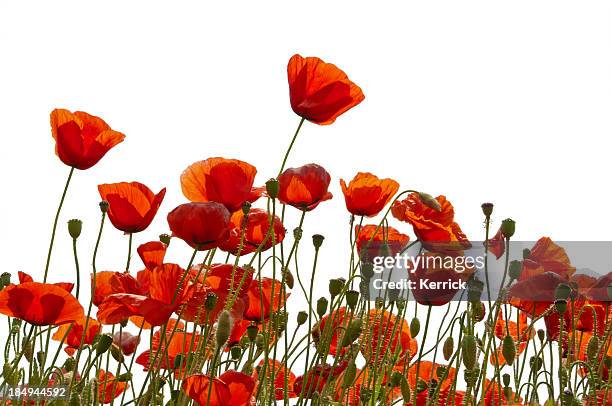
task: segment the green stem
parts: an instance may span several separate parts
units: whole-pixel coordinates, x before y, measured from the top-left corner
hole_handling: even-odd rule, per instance
[[[282,173],[284,169],[290,152],[296,140],[298,134],[305,120],[306,119],[302,118],[301,119],[293,137],[283,159],[281,167],[279,171],[278,175],[279,177]]]

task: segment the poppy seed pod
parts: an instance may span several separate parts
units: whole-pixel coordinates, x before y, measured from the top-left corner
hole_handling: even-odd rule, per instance
[[[501,227],[502,235],[507,239],[511,238],[514,235],[515,231],[515,225],[516,225],[515,221],[509,218],[506,219],[501,222]]]
[[[511,378],[509,374],[508,373],[504,373],[502,377],[503,385],[505,386],[509,386],[510,384],[510,378]]]
[[[313,244],[315,248],[316,249],[320,248],[323,242],[324,238],[324,236],[319,234],[316,234],[312,236]]]
[[[332,297],[334,297],[341,293],[346,281],[342,278],[339,278],[335,279],[331,279],[329,282],[329,293],[330,293]]]
[[[451,358],[454,351],[454,340],[452,336],[448,336],[450,337],[447,337],[443,345],[443,355],[445,360],[447,361]]]
[[[304,311],[300,311],[297,315],[297,321],[298,325],[303,325],[308,319],[308,313]]]
[[[530,358],[530,366],[531,370],[535,372],[539,371],[542,367],[543,366],[543,362],[542,358],[534,356]]]
[[[527,259],[529,258],[531,254],[531,250],[527,248],[523,249],[523,259]]]
[[[0,282],[3,288],[6,286],[10,285],[11,281],[10,279],[11,277],[10,273],[6,272],[5,272],[0,275]]]
[[[78,219],[72,219],[68,221],[68,230],[70,235],[73,239],[77,239],[80,235],[82,230],[82,221]]]
[[[160,242],[165,243],[163,244],[169,245],[171,240],[171,236],[168,234],[164,234],[166,233],[162,234],[159,237]]]
[[[539,338],[540,342],[543,342],[545,337],[545,331],[542,329],[538,329],[537,332],[538,340]]]
[[[327,312],[328,302],[328,300],[324,297],[322,297],[317,300],[316,310],[318,315],[321,317]]]
[[[512,365],[515,359],[516,355],[516,346],[514,340],[511,335],[506,335],[503,340],[502,345],[502,354],[505,360],[507,365]]]
[[[109,208],[109,202],[105,200],[104,200],[99,203],[99,206],[102,213],[107,213],[107,212]]]
[[[232,346],[230,350],[230,354],[232,359],[234,360],[238,360],[240,357],[242,353],[242,349],[238,346]]]
[[[221,348],[227,341],[230,335],[232,325],[230,314],[227,310],[223,310],[220,315],[218,320],[216,333],[215,337],[217,348]]]
[[[571,292],[571,288],[568,284],[562,283],[556,287],[555,292],[555,299],[560,300],[567,300],[570,296]]]
[[[476,359],[477,345],[475,337],[472,335],[465,335],[461,343],[463,356],[463,363],[465,367],[469,370],[473,369],[476,363]]]
[[[493,211],[493,207],[494,207],[493,203],[483,203],[481,206],[482,210],[484,215],[488,218],[490,217]]]
[[[274,199],[278,196],[279,190],[279,182],[277,179],[271,178],[265,184],[267,193],[270,198]]]
[[[410,330],[410,336],[415,339],[418,335],[420,331],[420,321],[417,317],[413,317],[410,323],[409,332]]]
[[[205,308],[208,311],[212,311],[215,307],[217,302],[218,296],[214,293],[208,293],[205,300],[204,304]]]
[[[346,292],[346,300],[347,304],[351,310],[354,310],[358,302],[359,298],[359,292],[354,290],[350,290]]]
[[[241,209],[244,216],[247,216],[249,213],[251,209],[252,204],[250,204],[252,203],[247,201],[243,203]]]
[[[253,324],[252,324],[247,327],[247,335],[250,341],[253,342],[256,340],[257,336],[259,331],[257,326]]]
[[[513,280],[518,280],[522,272],[522,262],[517,260],[512,260],[509,265],[508,274],[512,281]]]
[[[98,339],[98,341],[96,345],[96,351],[97,355],[99,355],[105,353],[111,347],[113,340],[112,336],[108,334],[102,334]]]
[[[420,199],[423,204],[432,209],[438,212],[442,211],[441,210],[441,206],[439,202],[432,195],[422,192],[418,192],[419,199]]]
[[[567,308],[567,301],[565,300],[556,300],[554,304],[555,308],[558,313],[563,314],[566,312]]]

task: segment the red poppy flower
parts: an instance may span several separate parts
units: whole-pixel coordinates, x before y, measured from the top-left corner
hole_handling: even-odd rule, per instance
[[[521,275],[519,279],[521,281],[546,272],[551,272],[559,275],[562,279],[569,280],[575,272],[575,268],[571,264],[568,256],[563,248],[556,244],[549,237],[541,237],[532,248],[528,257],[523,262],[523,267]]]
[[[320,364],[313,367],[304,375],[297,377],[294,383],[294,391],[298,396],[303,393],[303,397],[308,399],[311,398],[314,392],[321,393],[328,381],[332,381],[343,373],[347,366],[348,365],[346,361],[342,361],[334,366],[327,364]]]
[[[188,354],[196,352],[199,346],[200,341],[202,338],[199,334],[185,332],[182,324],[178,324],[176,330],[173,324],[166,329],[165,337],[163,341],[159,330],[154,333],[150,350],[146,350],[136,358],[136,363],[143,366],[145,370],[151,369],[156,354],[158,354],[155,363],[154,369],[161,369],[174,370],[179,374],[184,373]],[[182,363],[177,365],[176,358],[182,356]],[[175,324],[178,321],[173,320]]]
[[[407,381],[412,388],[415,388],[418,380],[422,380],[428,383],[432,378],[436,380],[441,392],[450,389],[457,376],[457,372],[455,368],[425,360],[421,360],[420,362],[416,362],[409,367],[407,375]],[[448,369],[448,374],[444,380],[440,381],[437,375],[437,371],[440,367]],[[417,368],[418,370],[418,377],[417,374]],[[399,368],[395,369],[399,371]]]
[[[293,398],[297,397],[296,393],[292,390],[296,379],[295,374],[279,361],[270,359],[268,361],[265,373],[269,382],[274,375],[274,380],[275,400],[283,400],[285,397],[285,393],[287,393],[287,398]],[[259,378],[259,374],[263,372],[263,368],[266,363],[265,360],[261,360],[254,372],[253,378],[259,382],[264,380]],[[287,377],[287,384],[285,389],[285,374]]]
[[[34,282],[33,277],[28,274],[24,272],[20,271],[18,271],[18,276],[19,282],[20,284],[28,282]],[[53,283],[53,285],[57,286],[65,290],[70,293],[71,293],[74,286],[74,284],[73,283],[63,282],[59,282],[57,283]]]
[[[216,157],[193,163],[181,174],[181,185],[183,193],[187,199],[193,202],[204,202],[213,201],[223,204],[231,213],[241,209],[244,203],[256,200],[261,194],[257,190],[253,190],[253,184],[257,171],[255,167],[243,161]]]
[[[51,325],[60,325],[84,318],[84,312],[81,305],[75,297],[63,288],[53,284],[34,282],[26,282],[18,285],[10,285],[4,288],[0,293],[0,313],[12,317],[21,319],[31,324],[40,326]]]
[[[291,106],[296,114],[316,124],[325,125],[333,123],[337,117],[360,103],[365,97],[359,87],[349,79],[345,73],[333,64],[327,63],[316,57],[303,57],[296,54],[289,61],[287,69]]]
[[[248,306],[244,313],[244,318],[248,320],[257,321],[261,321],[266,319],[271,316],[271,311],[276,312],[284,306],[285,299],[282,294],[282,283],[276,280],[269,278],[261,278],[261,288],[258,280],[252,280],[247,292]],[[290,295],[287,292],[287,297]]]
[[[317,207],[319,203],[331,199],[332,195],[328,190],[331,178],[328,172],[322,167],[316,164],[309,164],[296,168],[288,168],[278,177],[279,187],[278,199],[284,204],[290,205],[304,211],[308,211]]]
[[[81,346],[81,340],[84,336],[83,344],[92,344],[96,336],[101,330],[101,326],[99,322],[91,317],[87,323],[86,322],[87,319],[84,317],[69,324],[63,324],[58,328],[52,337],[53,340],[60,341],[64,340],[64,344],[66,344],[65,351],[68,355],[72,355]],[[86,333],[84,335],[85,323],[87,327]]]
[[[563,319],[563,330],[567,332],[571,330],[593,333],[603,337],[606,325],[606,320],[610,320],[612,313],[612,309],[604,303],[598,302],[592,302],[586,299],[582,296],[578,296],[573,300],[567,302],[567,311],[562,315],[556,312],[553,312],[544,316],[544,318],[548,339],[558,341],[561,327],[561,322]],[[606,319],[606,310],[608,310],[608,314]]]
[[[315,325],[311,331],[314,343],[316,344],[320,341],[321,335],[327,335],[331,334],[331,339],[327,343],[329,346],[329,354],[335,356],[346,353],[346,349],[343,349],[340,353],[338,350],[339,340],[343,339],[343,333],[353,317],[347,313],[346,307],[341,307],[341,308],[323,316],[319,322]]]
[[[113,344],[120,348],[121,352],[125,355],[130,355],[134,353],[136,349],[140,342],[140,337],[125,331],[120,332],[116,332],[113,336]]]
[[[113,130],[101,118],[78,111],[73,113],[64,109],[56,109],[51,112],[51,123],[52,135],[56,142],[55,152],[62,162],[69,166],[83,170],[87,169],[95,165],[110,149],[124,140],[124,134]]]
[[[243,268],[239,266],[235,267],[231,264],[213,264],[208,271],[204,271],[206,276],[204,282],[208,287],[209,285],[216,294],[228,294],[231,290],[235,295],[235,290],[240,289],[237,296],[240,297],[244,297],[250,289],[251,283],[253,279],[253,268]],[[191,269],[191,274],[194,278],[199,272],[195,267]]]
[[[417,193],[412,193],[405,200],[397,201],[392,205],[392,215],[399,220],[410,223],[413,227],[415,234],[428,250],[432,251],[443,252],[466,249],[472,246],[458,224],[454,220],[454,209],[451,203],[443,196],[438,196],[436,199],[441,207],[440,211],[435,210],[423,203]]]
[[[122,394],[129,386],[127,382],[122,382],[118,381],[112,373],[103,370],[99,370],[98,377],[98,397],[101,403],[105,404],[110,403],[116,398]]]
[[[120,182],[122,183],[106,184],[97,185],[101,198],[109,202],[108,216],[112,224],[118,229],[127,233],[136,233],[144,230],[149,226],[156,214],[162,202],[165,195],[166,189],[164,188],[156,195],[146,186],[138,182]]]
[[[167,248],[167,245],[159,241],[152,241],[140,245],[137,249],[137,252],[146,268],[151,270],[157,267],[162,265],[164,260]]]
[[[187,377],[183,382],[183,389],[191,399],[195,400],[200,406],[246,406],[250,404],[256,384],[254,379],[250,376],[240,372],[228,370],[216,378],[212,379],[212,388],[210,387],[211,381],[211,377],[203,374],[197,374]],[[208,402],[209,396],[210,391],[210,402]]]
[[[124,293],[128,293],[142,295],[147,291],[141,287],[139,281],[126,272],[103,271],[96,273],[95,288],[93,298],[93,304],[98,306],[109,296],[113,294]],[[93,286],[93,273],[91,276],[92,284]]]
[[[364,259],[369,258],[370,260],[378,256],[383,256],[394,255],[404,249],[411,238],[407,235],[403,234],[394,228],[389,226],[385,227],[374,225],[366,225],[364,226],[355,226],[356,242],[357,249],[361,258]]]
[[[398,190],[399,185],[394,179],[380,179],[376,176],[370,173],[359,172],[349,183],[347,186],[344,180],[340,178],[340,183],[344,196],[347,209],[352,215],[371,217],[377,215],[390,201]]]
[[[239,250],[241,239],[243,243],[241,255],[245,255],[256,251],[261,244],[265,241],[260,252],[264,252],[275,244],[282,242],[285,236],[285,229],[279,217],[274,215],[273,228],[274,232],[266,239],[270,225],[270,217],[266,211],[258,208],[252,208],[246,217],[242,211],[237,211],[233,213],[230,219],[232,228],[229,234],[229,238],[218,247],[222,250],[237,255]],[[244,238],[242,235],[244,231]]]
[[[215,247],[228,238],[230,214],[226,208],[222,204],[214,202],[201,202],[199,203],[188,203],[180,205],[170,212],[167,217],[168,223],[173,235],[183,240],[193,248],[200,250],[207,250]]]
[[[390,312],[374,309],[369,312],[368,329],[364,330],[361,339],[361,352],[365,358],[375,365],[380,365],[384,360],[394,356],[398,352],[399,356],[397,363],[402,363],[408,360],[417,353],[418,347],[417,341],[411,337],[408,324],[405,319],[400,319]]]
[[[534,328],[530,327],[531,323],[527,319],[527,315],[522,312],[518,312],[518,326],[516,321],[514,321],[515,317],[511,317],[511,320],[505,320],[501,312],[500,311],[494,330],[496,337],[503,341],[506,335],[510,335],[515,341],[524,342],[532,338],[535,334]]]
[[[523,311],[528,315],[532,317],[537,317],[543,314],[555,301],[555,290],[560,283],[564,282],[560,276],[552,272],[546,272],[518,282],[512,285],[509,292],[510,302],[513,306]]]

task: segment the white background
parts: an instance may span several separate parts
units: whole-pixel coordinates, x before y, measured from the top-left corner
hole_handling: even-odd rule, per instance
[[[42,275],[52,219],[68,169],[56,158],[49,126],[49,113],[55,106],[97,114],[128,137],[92,169],[75,173],[61,217],[49,280],[72,281],[75,275],[65,221],[76,216],[84,221],[83,235],[79,242],[82,266],[87,272],[99,218],[97,183],[138,180],[157,191],[165,185],[169,191],[153,225],[134,239],[139,244],[167,231],[166,213],[185,200],[180,191],[179,175],[191,162],[213,156],[241,159],[258,166],[257,185],[276,174],[285,149],[299,120],[290,108],[285,65],[292,54],[313,55],[338,65],[365,91],[365,101],[325,128],[307,122],[288,161],[290,167],[316,161],[331,173],[333,198],[306,217],[305,237],[318,232],[326,236],[317,288],[325,295],[328,277],[345,275],[348,219],[338,182],[364,170],[400,181],[401,186],[447,196],[456,208],[456,219],[471,239],[483,239],[481,202],[495,202],[494,221],[512,216],[517,222],[517,238],[527,240],[546,235],[558,240],[609,240],[612,219],[608,208],[612,192],[605,174],[609,173],[612,94],[611,3],[606,1],[528,1],[329,2],[200,2],[75,1],[1,2],[0,10],[0,174],[2,182],[0,209],[2,272],[26,271],[38,278]],[[128,240],[107,223],[98,269],[122,270]],[[168,257],[184,266],[190,251],[181,241],[175,241]],[[306,240],[302,269],[308,269],[311,247]],[[295,226],[295,216],[285,224],[289,231]]]

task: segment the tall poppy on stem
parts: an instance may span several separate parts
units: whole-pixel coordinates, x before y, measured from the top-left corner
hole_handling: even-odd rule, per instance
[[[315,208],[322,202],[331,199],[332,195],[328,190],[329,185],[331,178],[328,172],[322,167],[316,164],[308,164],[297,168],[288,168],[278,177],[279,187],[278,199],[284,204],[290,205],[304,211],[309,211]]]
[[[243,373],[232,370],[228,370],[216,378],[212,378],[208,375],[200,374],[191,375],[183,381],[182,387],[189,397],[197,402],[198,405],[217,406],[246,406],[250,404],[256,385],[255,380],[250,376]]]
[[[199,250],[207,250],[216,247],[221,243],[227,239],[230,229],[230,214],[226,207],[219,203],[215,202],[199,202],[197,203],[188,203],[180,205],[170,212],[167,217],[168,223],[174,236],[180,238],[193,248]]]
[[[285,236],[285,229],[279,217],[275,216],[271,220],[271,216],[264,210],[252,207],[246,216],[242,211],[237,211],[233,213],[230,219],[231,223],[231,230],[228,239],[219,246],[221,250],[237,255],[245,255],[256,251],[262,243],[261,253],[265,251],[273,246],[282,242]],[[272,221],[273,232],[268,237],[268,231]],[[242,240],[242,250],[240,244]]]
[[[359,172],[347,185],[343,179],[340,179],[340,183],[345,199],[347,210],[354,215],[371,217],[377,215],[389,202],[398,190],[399,185],[394,179],[380,179],[376,176],[370,173]]]

